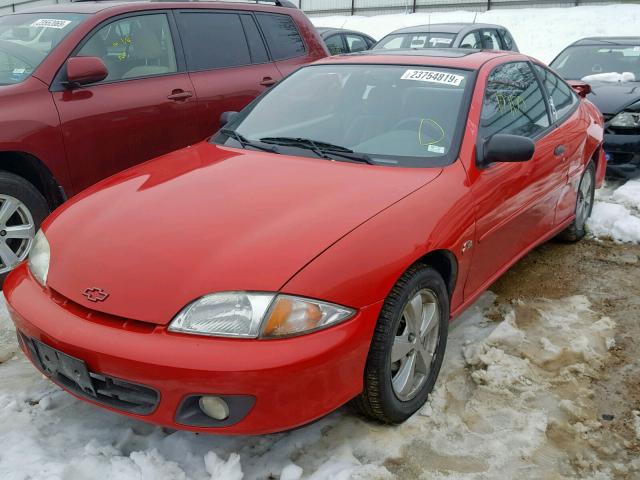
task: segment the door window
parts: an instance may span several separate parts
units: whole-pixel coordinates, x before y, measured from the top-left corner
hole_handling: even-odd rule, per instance
[[[265,36],[273,58],[276,60],[281,60],[304,55],[306,51],[303,41],[294,22],[290,16],[281,14],[272,14],[258,13],[256,15],[259,24]]]
[[[351,34],[346,34],[345,36],[346,44],[347,42],[349,52],[353,53],[367,50],[369,48],[365,38],[359,35]]]
[[[504,30],[501,30],[500,33],[501,34],[505,49],[510,51],[513,50],[514,43],[513,39],[508,31]]]
[[[475,31],[467,34],[462,40],[460,44],[460,48],[482,49],[482,47],[480,39],[479,32]]]
[[[496,30],[489,29],[482,31],[482,48],[485,49],[498,50],[502,50],[499,38]]]
[[[329,37],[325,40],[326,45],[331,55],[336,55],[346,53],[341,35],[336,34]]]
[[[190,71],[198,71],[245,65],[251,64],[251,56],[239,14],[233,13],[211,12],[199,12],[181,12],[179,16],[179,22],[188,67]]]
[[[242,23],[249,47],[252,63],[256,64],[268,62],[269,60],[267,51],[255,21],[251,15],[241,15]]]
[[[169,24],[165,14],[151,14],[123,18],[106,25],[93,34],[80,50],[77,56],[95,56],[101,58],[110,72],[103,82],[123,80],[173,73],[177,72],[175,52]]]
[[[533,138],[549,127],[550,123],[543,94],[535,75],[528,63],[522,62],[505,63],[495,68],[488,77],[481,116],[481,136],[486,139],[497,133],[502,133],[526,136]]]
[[[561,119],[571,111],[578,101],[577,97],[572,88],[556,75],[552,72],[545,68],[536,64],[535,67],[542,81],[549,96],[549,103],[553,121]]]

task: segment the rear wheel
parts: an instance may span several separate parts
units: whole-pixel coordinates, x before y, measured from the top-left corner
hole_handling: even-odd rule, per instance
[[[26,259],[33,244],[35,234],[41,223],[49,212],[47,202],[37,189],[30,183],[21,177],[8,172],[0,172],[0,286],[4,281],[5,277],[17,264]]]
[[[595,167],[593,162],[589,162],[582,176],[578,187],[574,221],[562,232],[557,236],[562,240],[571,242],[575,242],[583,238],[586,233],[586,223],[591,214],[593,208],[595,191]]]
[[[401,423],[413,414],[424,404],[436,381],[443,359],[447,340],[449,313],[449,302],[446,286],[441,276],[431,267],[420,265],[410,268],[396,283],[383,305],[373,337],[365,369],[363,391],[353,402],[354,406],[367,417],[386,423]]]

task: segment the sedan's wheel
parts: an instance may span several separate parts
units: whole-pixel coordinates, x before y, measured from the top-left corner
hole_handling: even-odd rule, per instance
[[[446,346],[449,314],[449,304],[447,290],[442,277],[431,267],[420,265],[410,268],[398,281],[385,301],[373,336],[364,376],[364,388],[362,394],[354,400],[355,407],[369,417],[387,423],[399,423],[405,420],[422,406],[433,388],[441,366]]]
[[[586,235],[586,223],[591,214],[593,208],[595,192],[595,167],[593,162],[589,162],[582,176],[578,187],[574,221],[563,231],[559,235],[560,239],[573,242],[580,240]]]
[[[48,207],[46,201],[34,186],[19,176],[6,172],[0,172],[0,286],[8,272],[21,262],[26,259],[32,246],[36,231],[42,221],[48,213]]]

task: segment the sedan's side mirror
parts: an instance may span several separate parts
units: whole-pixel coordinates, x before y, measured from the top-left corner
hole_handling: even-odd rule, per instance
[[[483,165],[488,165],[497,162],[522,162],[530,160],[533,156],[535,149],[535,144],[530,138],[522,136],[507,134],[494,134],[485,144],[483,150]]]
[[[574,80],[569,80],[568,83],[580,97],[585,98],[588,94],[592,92],[591,86],[585,82]]]
[[[238,112],[232,111],[225,111],[227,112],[223,112],[220,116],[219,122],[221,127],[225,125],[231,121],[236,116],[237,116]]]
[[[98,57],[72,57],[67,60],[66,68],[67,80],[70,87],[75,87],[103,81],[108,75],[108,70],[102,59]]]

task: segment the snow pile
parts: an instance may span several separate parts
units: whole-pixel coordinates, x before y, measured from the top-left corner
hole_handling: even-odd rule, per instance
[[[582,81],[587,82],[604,82],[611,83],[632,82],[636,82],[635,75],[631,72],[625,72],[621,73],[615,72],[604,72],[606,73],[601,73],[589,75],[582,78]]]
[[[345,408],[307,427],[283,434],[254,437],[220,437],[168,431],[101,410],[76,400],[41,377],[20,353],[0,366],[0,477],[4,480],[94,480],[222,480],[261,479],[300,480],[417,478],[426,473],[431,478],[556,478],[560,475],[596,476],[633,475],[640,471],[640,461],[625,457],[622,448],[601,436],[598,414],[592,404],[590,381],[599,377],[613,340],[615,325],[608,317],[600,318],[591,311],[585,296],[553,301],[541,300],[533,304],[493,305],[494,297],[486,293],[476,305],[463,314],[452,327],[445,363],[436,389],[423,409],[402,426],[390,427],[362,420]]]
[[[594,236],[600,238],[610,238],[618,242],[625,242],[640,243],[640,180],[631,180],[618,187],[606,187],[596,191],[596,200],[591,217],[588,221],[587,226],[590,233]]]
[[[480,12],[463,11],[381,15],[373,17],[349,16],[311,17],[312,22],[317,26],[354,29],[368,34],[378,40],[393,30],[410,26],[451,22],[476,22],[500,24],[508,28],[514,37],[520,51],[546,62],[550,62],[563,49],[572,42],[587,36],[637,36],[640,22],[640,5],[615,5],[554,8],[499,9]]]

